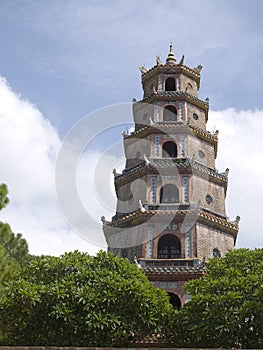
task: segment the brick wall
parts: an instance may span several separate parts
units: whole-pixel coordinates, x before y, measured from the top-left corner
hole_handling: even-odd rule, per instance
[[[131,182],[121,185],[117,190],[117,195],[118,199],[117,206],[117,212],[120,213],[127,213],[132,212],[138,209],[139,207],[139,201],[140,199],[142,203],[146,203],[147,193],[147,176],[145,175]]]
[[[134,138],[126,139],[124,142],[124,146],[126,161],[126,168],[130,168],[139,163],[144,159],[144,154],[148,157],[150,157],[151,151],[151,137],[150,135],[142,139],[138,138]]]
[[[135,125],[135,130],[137,130],[144,126],[149,125],[150,125],[150,118],[154,119],[154,108],[155,108],[154,104],[146,103],[138,103],[133,110],[133,114]]]
[[[185,91],[186,91],[192,95],[196,97],[198,97],[198,93],[197,84],[194,80],[184,75],[180,74],[180,90]]]
[[[226,254],[228,250],[234,249],[234,239],[232,235],[226,233],[213,228],[211,228],[199,223],[196,224],[197,248],[197,257],[201,259],[205,257],[208,259],[213,257],[213,249],[218,249],[223,257]]]
[[[146,97],[153,93],[153,86],[156,92],[158,90],[159,80],[159,76],[155,76],[155,77],[149,79],[146,84],[145,86],[144,93],[144,97]]]
[[[132,227],[122,228],[112,226],[108,225],[104,225],[103,228],[104,234],[106,238],[108,246],[108,250],[122,257],[126,257],[132,262],[134,261],[134,257],[138,258],[142,257],[142,253],[143,231],[140,225]]]
[[[187,122],[193,126],[201,129],[206,130],[206,123],[205,112],[204,110],[193,105],[189,103],[187,105]],[[194,113],[197,114],[198,118],[196,121],[193,116]]]
[[[208,174],[206,178],[202,178],[194,175],[191,179],[191,189],[190,193],[192,193],[191,202],[196,203],[200,201],[200,205],[205,208],[214,212],[220,214],[224,216],[225,214],[225,198],[224,187],[218,184],[214,183],[208,181]],[[212,203],[208,204],[206,201],[206,195],[210,195],[212,199]]]
[[[215,155],[214,146],[210,143],[204,141],[199,140],[196,136],[190,134],[187,138],[187,143],[186,147],[187,157],[191,159],[194,155],[194,160],[210,168],[214,169],[215,167]]]

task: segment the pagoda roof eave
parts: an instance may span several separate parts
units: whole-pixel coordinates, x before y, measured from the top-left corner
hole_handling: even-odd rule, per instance
[[[179,122],[162,122],[154,123],[150,125],[146,124],[141,128],[138,130],[134,131],[130,134],[124,134],[124,139],[128,139],[134,137],[138,138],[139,137],[141,138],[146,136],[150,134],[155,131],[160,131],[164,133],[168,132],[172,128],[177,128],[186,129],[182,131],[188,132],[187,131],[193,132],[196,136],[201,138],[205,140],[205,141],[212,142],[217,145],[218,140],[217,133],[213,134],[207,131],[205,131],[190,124],[186,124],[186,123],[182,121],[177,121]]]
[[[204,101],[200,99],[185,91],[179,90],[181,91],[162,91],[152,92],[150,95],[146,96],[141,100],[133,103],[133,109],[141,107],[140,106],[140,104],[147,103],[152,104],[156,98],[172,99],[171,98],[171,97],[175,97],[185,99],[189,102],[199,107],[205,111],[206,115],[206,122],[208,119],[209,102],[208,101]]]
[[[187,173],[202,176],[202,174],[209,177],[211,181],[222,184],[226,191],[228,180],[227,173],[218,173],[217,171],[190,159],[186,158],[170,159],[161,158],[159,159],[149,159],[147,164],[146,161],[143,161],[137,165],[132,168],[128,169],[122,174],[115,174],[115,184],[122,184],[129,180],[149,173],[150,174],[155,173],[159,174],[159,168],[165,169],[165,168],[169,169],[172,167],[176,167],[180,174],[181,168],[183,173]]]
[[[157,64],[149,69],[143,73],[142,74],[142,84],[144,85],[145,81],[149,79],[153,76],[157,74],[163,73],[163,74],[167,73],[168,74],[172,72],[173,73],[182,73],[192,78],[197,82],[198,88],[199,90],[200,84],[200,72],[199,72],[194,69],[187,66],[183,64],[175,64],[173,65],[161,63]]]
[[[128,224],[130,228],[134,219],[137,219],[137,224],[141,221],[142,223],[146,221],[153,216],[158,216],[157,220],[159,220],[160,216],[167,216],[173,217],[174,220],[180,220],[184,218],[188,214],[196,216],[196,222],[208,225],[228,233],[232,235],[236,238],[238,232],[239,226],[237,222],[232,222],[228,221],[225,217],[220,216],[203,208],[183,210],[160,210],[140,208],[133,212],[118,218],[113,221],[108,221],[104,220],[103,223],[104,226],[119,227],[119,228],[124,227]]]
[[[142,269],[147,276],[151,281],[174,280],[186,280],[201,277],[205,274],[205,268],[203,267],[197,267],[199,268],[193,267],[143,267]]]

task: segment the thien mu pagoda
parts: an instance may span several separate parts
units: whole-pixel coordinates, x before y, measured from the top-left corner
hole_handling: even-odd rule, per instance
[[[183,285],[187,280],[200,277],[204,274],[205,260],[214,257],[221,257],[229,250],[234,248],[238,232],[239,216],[233,222],[227,219],[225,205],[229,168],[220,173],[215,166],[218,144],[218,130],[212,133],[206,130],[209,110],[209,99],[201,100],[198,95],[202,65],[192,68],[184,64],[184,55],[177,64],[172,45],[165,64],[157,56],[156,63],[151,69],[140,67],[143,91],[143,98],[140,102],[133,99],[132,107],[135,129],[129,134],[123,131],[123,138],[126,161],[124,170],[120,174],[113,170],[117,201],[116,213],[109,222],[103,217],[103,229],[108,245],[109,250],[136,263],[145,273],[155,286],[166,290],[174,307],[178,309],[187,301],[188,296],[183,291]]]

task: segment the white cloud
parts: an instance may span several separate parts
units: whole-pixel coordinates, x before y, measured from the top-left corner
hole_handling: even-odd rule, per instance
[[[1,173],[1,178],[8,181],[8,186],[11,193],[15,193],[14,203],[23,201],[30,202],[36,200],[36,192],[40,198],[48,198],[52,192],[54,164],[57,151],[60,145],[60,141],[56,132],[51,125],[35,107],[27,101],[22,99],[19,95],[15,94],[8,85],[5,79],[0,78],[0,94],[1,98],[0,111],[0,122],[1,144],[0,157],[2,166]]]
[[[10,203],[7,208],[1,211],[0,220],[10,223],[14,232],[21,232],[28,242],[31,254],[52,254],[57,255],[67,251],[77,249],[93,253],[99,249],[81,238],[68,227],[57,205],[55,186],[55,165],[57,153],[61,145],[61,141],[56,131],[34,105],[13,92],[5,79],[0,78],[0,158],[1,166],[0,181],[8,184]]]
[[[263,247],[263,237],[261,221],[263,208],[263,185],[262,181],[263,165],[263,140],[262,136],[263,124],[263,110],[247,111],[237,111],[233,108],[222,111],[214,112],[210,112],[208,126],[212,130],[219,129],[219,150],[218,154],[217,165],[220,170],[230,167],[229,184],[227,194],[227,214],[234,219],[236,215],[241,215],[240,230],[237,242],[237,247]]]

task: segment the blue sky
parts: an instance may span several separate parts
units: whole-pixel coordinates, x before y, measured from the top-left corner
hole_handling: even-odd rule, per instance
[[[263,116],[262,95],[263,61],[263,26],[262,22],[263,4],[262,0],[205,0],[123,1],[1,0],[0,5],[0,39],[1,47],[0,74],[3,78],[1,82],[0,109],[3,118],[2,127],[2,153],[0,160],[5,164],[0,181],[8,183],[10,191],[11,205],[1,213],[2,219],[10,222],[14,230],[22,232],[29,241],[32,252],[57,254],[73,248],[93,251],[97,250],[74,235],[65,224],[56,206],[53,179],[56,155],[66,134],[82,117],[102,107],[131,101],[133,97],[140,99],[142,95],[139,66],[150,67],[155,64],[155,57],[159,54],[165,60],[171,40],[178,60],[184,53],[186,65],[192,66],[203,65],[200,99],[210,98],[210,127],[220,126],[220,138],[218,166],[231,169],[228,202],[230,217],[240,213],[243,218],[241,222],[240,246],[262,246],[259,220],[262,207],[261,163],[262,151],[261,129]],[[85,184],[85,175],[96,166],[96,160],[102,150],[98,147],[89,158],[89,163],[80,177]],[[247,164],[257,164],[257,174],[244,165],[244,155],[249,153]],[[93,213],[99,217],[104,213],[102,207]],[[246,205],[239,198],[246,192]],[[23,159],[25,163],[18,166],[17,158]],[[23,222],[18,220],[19,213],[23,213]],[[13,140],[5,140],[8,134]],[[13,163],[7,156],[15,158]],[[35,157],[33,149],[40,157]]]
[[[110,1],[14,0],[1,0],[0,5],[1,74],[6,77],[14,89],[34,103],[52,122],[63,136],[71,126],[84,115],[108,104],[130,101],[132,97],[141,98],[140,76],[137,67],[141,65],[152,66],[157,54],[165,59],[170,41],[174,42],[174,51],[178,57],[185,53],[186,61],[191,67],[201,63],[205,68],[202,75],[202,93],[211,99],[211,109],[216,110],[234,106],[238,109],[262,108],[260,85],[263,72],[263,43],[262,39],[263,33],[262,19],[263,5],[261,0],[242,1],[238,0],[162,1]]]

